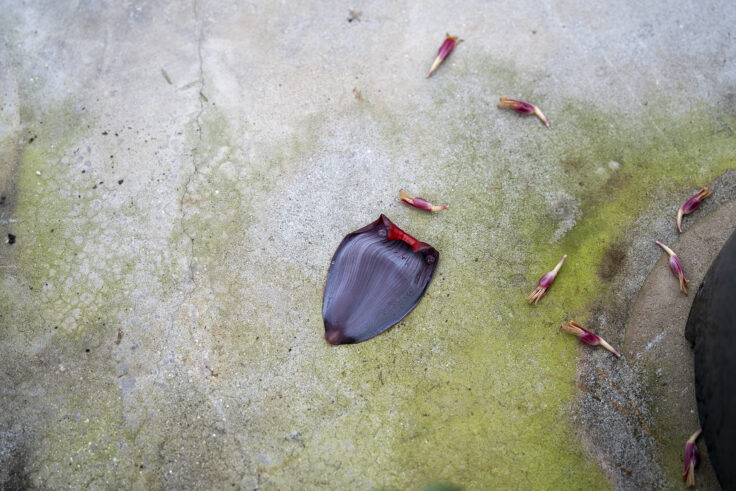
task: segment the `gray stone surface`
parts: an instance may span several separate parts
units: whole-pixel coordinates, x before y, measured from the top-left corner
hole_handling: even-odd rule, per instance
[[[736,200],[722,206],[700,221],[672,245],[681,261],[693,274],[686,273],[686,277],[690,280],[688,297],[679,293],[677,279],[672,275],[666,257],[659,261],[642,287],[629,319],[624,350],[641,372],[651,396],[658,445],[662,454],[670,456],[666,461],[675,469],[678,455],[682,458],[682,449],[677,449],[699,426],[695,393],[692,346],[683,336],[692,300],[710,265],[736,227]],[[696,481],[702,489],[718,489],[718,484],[709,461],[705,442],[702,438],[698,443],[702,458]],[[726,183],[722,182],[718,189],[724,189]]]
[[[730,171],[709,184],[718,192],[694,213],[685,217],[683,223],[684,232],[680,237],[671,219],[663,223],[651,218],[657,214],[655,205],[627,230],[625,235],[630,246],[626,251],[610,248],[604,265],[622,270],[612,282],[608,301],[593,310],[592,325],[620,349],[624,359],[613,365],[605,357],[587,358],[581,360],[578,401],[586,429],[582,436],[604,467],[617,477],[617,485],[626,488],[656,487],[664,484],[661,475],[677,476],[683,469],[684,442],[699,426],[694,388],[692,348],[684,337],[684,330],[693,296],[713,260],[736,226],[736,201],[727,201],[736,197],[736,172]],[[669,244],[678,254],[690,282],[687,296],[680,292],[678,280],[671,273],[666,254],[654,243],[655,239]],[[696,481],[701,489],[720,489],[708,460],[706,444],[700,439],[699,448],[703,456]],[[652,256],[660,259],[652,270],[649,266]]]
[[[637,294],[662,254],[651,246],[654,238],[674,242],[676,207],[705,182],[721,183],[702,210],[685,220],[687,229],[718,205],[733,200],[735,157],[736,46],[732,41],[736,5],[711,2],[596,4],[582,1],[497,3],[457,2],[347,4],[340,2],[29,2],[0,0],[0,237],[16,237],[0,245],[0,479],[5,487],[314,489],[388,486],[410,490],[438,480],[474,488],[669,488],[680,484],[678,451],[668,446],[689,430],[657,424],[658,394],[647,391],[647,373],[624,334]],[[437,273],[420,305],[399,325],[367,343],[332,348],[322,339],[321,294],[330,257],[342,237],[382,213],[441,252]],[[624,360],[579,345],[557,326],[573,317],[624,349]],[[564,252],[570,257],[550,292],[535,308],[522,300]],[[552,127],[494,106],[502,95],[538,103]],[[394,199],[399,187],[451,208],[433,217],[403,206]],[[464,39],[429,81],[423,77],[447,31]]]

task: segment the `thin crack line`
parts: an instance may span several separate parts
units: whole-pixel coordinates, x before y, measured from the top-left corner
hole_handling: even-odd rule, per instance
[[[194,271],[195,256],[194,239],[194,234],[187,225],[187,214],[185,210],[186,203],[191,195],[190,188],[199,172],[199,154],[203,139],[202,132],[202,119],[205,109],[205,102],[201,95],[204,89],[204,73],[202,49],[204,34],[203,24],[199,15],[198,0],[193,0],[193,14],[197,32],[197,47],[196,51],[198,63],[198,79],[196,83],[199,89],[197,95],[199,102],[199,108],[194,118],[194,124],[197,135],[195,144],[191,151],[192,171],[184,184],[179,204],[180,224],[183,235],[188,239],[187,250],[188,259],[187,263],[189,284],[186,288],[181,288],[183,296],[173,314],[169,328],[169,333],[173,332],[180,312],[194,293],[196,286]],[[190,336],[192,336],[191,328],[190,330]]]
[[[194,289],[194,259],[195,255],[194,246],[194,235],[190,231],[186,225],[186,214],[184,209],[186,200],[190,195],[190,187],[194,179],[199,174],[199,153],[203,139],[202,132],[202,118],[205,108],[205,103],[202,95],[204,88],[204,75],[202,49],[204,35],[202,22],[199,16],[198,7],[198,0],[193,0],[193,12],[198,31],[197,45],[198,71],[198,91],[199,109],[195,117],[194,122],[197,134],[197,143],[192,150],[192,162],[193,170],[185,183],[180,204],[182,228],[184,234],[189,240],[189,259],[188,263],[189,275],[189,279],[192,284],[188,294],[192,293]]]

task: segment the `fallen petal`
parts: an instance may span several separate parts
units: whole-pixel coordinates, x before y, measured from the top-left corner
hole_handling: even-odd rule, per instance
[[[418,241],[395,225],[382,214],[376,221],[346,236],[336,250],[329,269],[324,293],[322,313],[325,327],[325,337],[332,345],[356,343],[372,338],[396,324],[414,308],[426,290],[439,260],[439,253],[429,244]]]
[[[410,206],[426,211],[435,212],[444,210],[448,208],[448,206],[438,206],[431,203],[420,197],[412,196],[400,189],[399,191],[399,195],[400,200]]]
[[[540,109],[536,106],[530,103],[524,101],[512,99],[505,97],[501,97],[498,108],[503,109],[511,109],[520,114],[534,114],[548,127],[550,126],[549,122]]]
[[[707,185],[698,191],[695,195],[690,198],[679,208],[677,218],[677,227],[679,232],[682,232],[682,219],[685,214],[689,214],[696,210],[702,204],[702,200],[712,195],[712,190]]]
[[[696,441],[702,432],[699,428],[687,441],[685,446],[684,457],[685,469],[682,475],[683,479],[686,479],[686,487],[693,487],[695,484],[695,469],[698,464],[699,458],[699,453],[697,448]]]
[[[533,303],[536,305],[541,298],[545,295],[550,288],[567,257],[565,254],[553,270],[547,273],[541,277],[536,288],[527,298],[529,304]]]
[[[687,284],[690,282],[685,277],[684,271],[678,257],[674,252],[674,251],[664,244],[659,241],[654,242],[661,247],[669,256],[669,264],[672,274],[678,278],[681,291],[686,295],[688,294],[687,289]]]
[[[446,33],[446,37],[439,49],[437,56],[432,65],[426,77],[429,78],[432,74],[452,51],[458,42],[462,42],[457,40],[457,36],[451,36]]]
[[[571,320],[567,322],[569,324],[561,323],[561,330],[578,337],[579,341],[587,345],[596,346],[600,345],[612,353],[617,357],[620,358],[620,353],[616,350],[607,342],[602,338],[584,328],[580,325]]]

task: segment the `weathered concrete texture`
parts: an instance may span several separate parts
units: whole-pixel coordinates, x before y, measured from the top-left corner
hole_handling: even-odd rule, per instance
[[[681,456],[685,440],[699,427],[694,382],[692,345],[684,339],[684,330],[694,295],[710,265],[736,227],[736,201],[731,201],[696,223],[672,245],[681,261],[688,268],[689,296],[679,293],[678,281],[672,274],[666,259],[660,259],[642,287],[629,319],[623,351],[641,371],[648,391],[651,395],[652,407],[655,424],[654,430],[663,465],[668,468],[668,473],[677,478],[684,466],[676,457]],[[698,444],[703,458],[697,474],[698,485],[703,489],[717,489],[718,484],[708,459],[705,441],[701,439]],[[721,178],[715,185],[721,194],[729,186]],[[731,187],[736,188],[736,174],[731,172]],[[736,189],[729,194],[736,195]]]
[[[615,361],[605,356],[581,358],[578,401],[582,413],[583,437],[594,455],[615,476],[620,487],[631,488],[640,487],[669,488],[679,485],[683,468],[682,456],[685,441],[699,426],[694,388],[692,349],[684,337],[684,328],[693,296],[713,260],[736,226],[736,201],[728,201],[736,198],[736,171],[730,171],[709,183],[716,193],[695,212],[683,218],[683,235],[676,232],[675,217],[680,204],[697,190],[685,191],[680,198],[659,200],[621,235],[625,238],[609,246],[599,271],[600,276],[610,282],[609,294],[593,308],[590,318],[591,326],[621,351],[623,358]],[[656,239],[668,244],[678,253],[690,281],[689,296],[681,294],[677,280],[670,271],[666,254],[654,243]],[[700,449],[704,457],[697,474],[698,486],[703,489],[719,489],[708,460],[705,445],[701,440]],[[664,221],[653,218],[664,209],[670,218]],[[658,259],[656,266],[651,269],[652,259]]]
[[[569,316],[589,324],[619,347],[638,290],[661,255],[651,247],[653,236],[672,241],[674,211],[691,192],[735,167],[736,46],[730,40],[736,4],[697,3],[605,6],[587,2],[492,4],[478,2],[376,3],[357,8],[340,2],[194,2],[31,3],[0,1],[2,106],[0,110],[0,233],[17,238],[0,246],[0,481],[10,486],[121,488],[416,488],[437,480],[473,488],[662,488],[674,483],[667,450],[654,443],[653,394],[646,393],[646,373],[599,350],[583,350],[557,327]],[[401,324],[373,340],[354,346],[331,347],[322,339],[321,295],[329,260],[343,235],[376,219],[381,212],[441,252],[439,267],[423,301]],[[502,94],[540,104],[553,127],[494,107]],[[534,309],[522,299],[565,252],[569,259],[549,294]],[[396,203],[395,193],[400,187],[451,208],[432,217]],[[423,78],[447,30],[465,39],[430,80]],[[614,440],[605,424],[593,424],[599,414],[612,414],[621,432]],[[625,389],[618,407],[608,402],[608,380]],[[719,190],[702,212],[732,196]]]

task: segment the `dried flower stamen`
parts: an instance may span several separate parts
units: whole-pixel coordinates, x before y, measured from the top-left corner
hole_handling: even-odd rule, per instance
[[[438,50],[438,54],[431,67],[426,77],[429,78],[432,74],[452,51],[458,43],[462,42],[462,40],[458,41],[457,36],[452,36],[446,33],[446,38]]]
[[[444,210],[448,208],[446,205],[442,206],[434,205],[431,203],[420,197],[412,196],[400,189],[399,191],[399,195],[400,200],[410,206],[423,210],[431,212],[436,212]]]
[[[699,454],[696,444],[696,441],[702,432],[702,429],[699,429],[687,440],[684,453],[685,470],[682,475],[683,479],[686,479],[686,487],[693,487],[695,484],[695,468],[698,464]]]
[[[597,346],[600,345],[612,353],[617,357],[621,356],[617,350],[616,350],[602,338],[592,333],[573,321],[569,319],[568,324],[562,323],[560,328],[567,333],[577,336],[581,343],[593,346]]]
[[[677,220],[677,227],[679,232],[682,232],[682,219],[684,215],[692,213],[702,204],[702,200],[712,195],[712,190],[707,186],[702,188],[694,195],[681,205],[678,211]]]
[[[688,295],[687,288],[687,284],[690,282],[685,277],[684,271],[677,255],[667,246],[659,241],[655,241],[669,256],[669,265],[672,272],[679,280],[680,285],[680,289],[684,294]]]
[[[497,106],[501,109],[512,109],[518,113],[523,114],[534,114],[548,127],[550,126],[549,122],[539,108],[530,103],[505,97],[501,97],[500,102],[502,103]]]
[[[528,303],[531,304],[532,302],[536,305],[539,299],[543,297],[551,286],[567,257],[565,254],[552,271],[547,273],[541,277],[536,288],[527,298]]]

